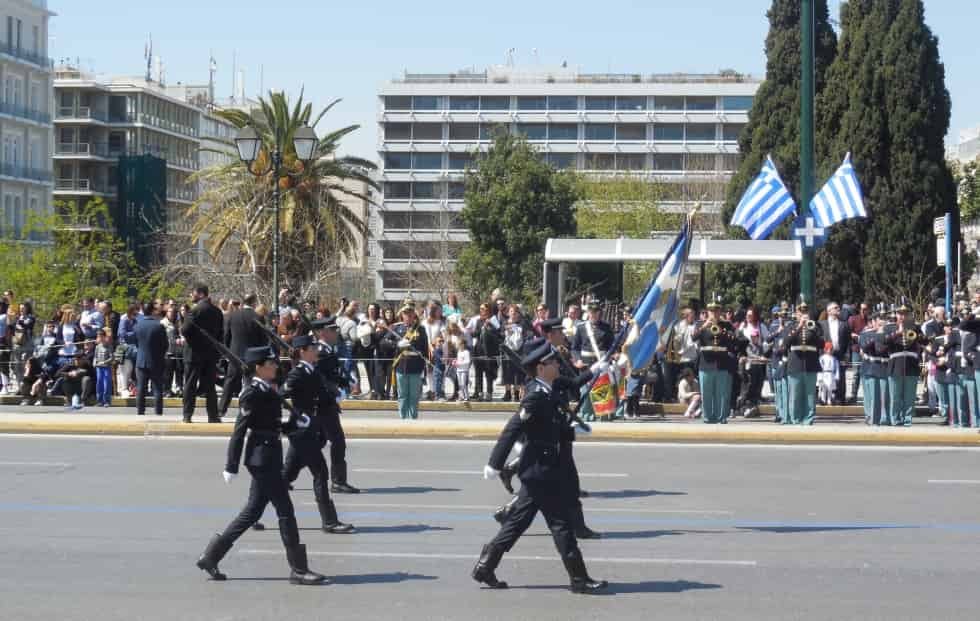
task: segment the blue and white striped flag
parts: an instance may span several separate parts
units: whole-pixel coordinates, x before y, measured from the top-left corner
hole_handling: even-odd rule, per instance
[[[818,226],[827,227],[847,219],[862,217],[867,217],[860,184],[852,165],[849,152],[843,163],[831,178],[811,201],[811,210]]]
[[[770,156],[768,156],[760,174],[749,187],[743,196],[732,218],[731,225],[743,227],[753,240],[765,239],[787,217],[795,211],[796,205],[790,193],[783,182]]]

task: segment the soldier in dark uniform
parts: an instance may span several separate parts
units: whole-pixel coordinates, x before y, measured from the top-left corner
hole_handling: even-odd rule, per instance
[[[574,338],[571,344],[571,351],[575,367],[581,369],[590,367],[601,360],[612,345],[615,339],[615,335],[610,325],[601,319],[599,302],[592,301],[587,306],[589,314],[588,320],[577,326]],[[595,414],[588,394],[582,394],[580,398],[584,400],[580,412],[582,419],[586,421],[595,420]]]
[[[977,394],[976,371],[978,367],[977,352],[978,336],[976,332],[970,331],[963,331],[959,330],[960,320],[957,316],[950,321],[953,328],[953,339],[956,346],[956,360],[954,364],[954,370],[957,375],[959,391],[959,397],[956,401],[956,416],[952,419],[955,427],[971,427],[971,421],[976,421],[979,407]]]
[[[284,479],[290,484],[295,481],[303,467],[308,468],[313,478],[313,489],[324,532],[336,534],[346,534],[354,531],[354,527],[339,520],[336,507],[329,494],[329,470],[322,451],[326,443],[326,427],[320,417],[327,410],[320,407],[320,401],[333,398],[323,382],[321,375],[313,368],[319,355],[312,336],[307,335],[294,336],[291,344],[298,359],[296,364],[286,377],[283,396],[291,401],[295,410],[310,417],[312,422],[308,428],[296,430],[288,434],[290,446],[287,452],[283,472]]]
[[[916,389],[920,373],[921,335],[913,324],[908,321],[908,315],[911,310],[904,302],[896,311],[896,323],[885,329],[882,354],[888,357],[887,371],[890,398],[888,412],[888,424],[895,426],[911,426],[915,403]]]
[[[885,317],[879,312],[874,315],[872,319],[858,336],[858,344],[861,354],[861,365],[860,376],[862,384],[864,413],[867,425],[880,426],[885,408],[884,398],[887,388],[886,358],[881,357],[879,352],[883,345],[883,333],[882,328],[885,323]]]
[[[396,343],[399,352],[393,364],[398,392],[399,412],[401,419],[418,419],[418,404],[421,397],[422,378],[426,368],[429,344],[426,330],[420,326],[413,303],[407,300],[399,312],[401,322],[392,326],[387,338]]]
[[[315,367],[323,382],[324,392],[318,402],[318,418],[322,426],[324,438],[330,442],[331,491],[335,493],[359,493],[360,490],[349,484],[346,457],[346,438],[340,421],[341,409],[339,403],[346,397],[350,388],[351,378],[345,374],[339,360],[336,347],[338,335],[338,329],[335,317],[331,316],[312,322],[317,339],[317,350],[318,354]]]
[[[816,407],[816,386],[817,374],[820,370],[819,358],[824,346],[824,339],[819,324],[811,320],[808,313],[808,304],[803,300],[797,307],[797,317],[795,326],[788,331],[785,341],[785,345],[788,351],[788,357],[786,369],[788,390],[789,418],[791,424],[812,425],[815,419]]]
[[[309,417],[292,413],[284,420],[282,409],[282,399],[271,384],[277,371],[278,358],[271,348],[261,347],[246,350],[245,361],[252,379],[239,398],[239,412],[229,444],[225,469],[223,476],[229,484],[237,474],[244,447],[246,467],[253,478],[246,505],[222,533],[214,536],[196,565],[216,580],[225,580],[226,576],[218,569],[218,564],[239,537],[258,520],[269,502],[273,503],[279,519],[279,529],[291,570],[290,583],[309,585],[327,583],[327,577],[308,570],[306,547],[301,544],[293,507],[282,472],[283,461],[280,434],[310,425]]]
[[[699,380],[702,398],[703,417],[706,424],[726,424],[731,408],[732,380],[736,364],[731,352],[734,345],[734,327],[728,322],[721,319],[721,303],[717,300],[713,300],[706,306],[709,315],[707,320],[696,325],[692,337],[699,350]]]
[[[940,414],[945,420],[947,424],[960,426],[960,398],[959,376],[963,367],[960,360],[961,354],[959,345],[960,335],[954,333],[954,327],[952,321],[944,320],[940,324],[941,334],[931,337],[926,337],[929,341],[924,350],[926,360],[935,366],[935,374],[934,378],[936,394]]]
[[[785,367],[787,360],[787,352],[784,345],[785,336],[788,332],[789,327],[783,317],[783,310],[779,309],[776,314],[780,321],[773,323],[770,329],[770,343],[771,349],[770,370],[774,393],[774,398],[776,411],[775,422],[788,423],[788,391],[786,383],[786,376]]]
[[[495,571],[504,553],[510,550],[532,522],[539,510],[544,516],[571,581],[571,591],[578,593],[593,593],[609,586],[605,581],[596,581],[589,576],[575,536],[571,509],[573,493],[563,473],[565,467],[562,447],[574,433],[567,416],[561,411],[559,397],[553,387],[560,373],[555,350],[546,343],[523,359],[527,374],[534,377],[521,404],[521,410],[508,421],[491,454],[488,465],[484,469],[484,476],[488,478],[499,475],[515,442],[523,435],[527,443],[522,453],[518,475],[522,483],[518,500],[497,535],[483,549],[479,560],[472,572],[473,579],[494,588],[506,588],[507,584],[497,579]]]

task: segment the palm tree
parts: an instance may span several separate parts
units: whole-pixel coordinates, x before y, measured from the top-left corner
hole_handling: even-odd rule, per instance
[[[303,93],[292,108],[284,92],[270,92],[268,100],[260,98],[259,106],[249,113],[239,110],[222,110],[215,113],[240,128],[252,124],[265,145],[252,166],[257,171],[268,169],[271,156],[265,146],[279,144],[283,145],[282,168],[257,178],[239,161],[212,166],[195,174],[190,182],[200,182],[202,192],[185,214],[192,223],[191,236],[194,242],[204,239],[204,246],[213,259],[232,256],[239,270],[252,274],[259,280],[268,280],[271,273],[272,236],[274,224],[273,184],[278,182],[282,195],[280,226],[280,269],[285,281],[296,290],[307,292],[319,290],[322,280],[337,273],[340,257],[352,257],[368,231],[367,223],[341,199],[345,196],[373,203],[370,196],[356,187],[379,187],[369,174],[377,167],[372,162],[352,156],[336,157],[336,151],[342,138],[358,129],[360,125],[351,125],[332,132],[319,139],[313,160],[305,165],[296,155],[292,140],[294,132],[305,125],[316,126],[339,99],[333,101],[313,119],[312,103],[304,103]],[[227,150],[235,152],[234,142],[227,141]]]

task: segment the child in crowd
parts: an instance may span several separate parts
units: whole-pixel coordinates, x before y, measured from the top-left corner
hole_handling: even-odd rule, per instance
[[[458,341],[457,348],[456,359],[452,362],[455,369],[459,390],[460,401],[469,402],[469,393],[468,389],[469,381],[469,373],[471,362],[470,351],[465,339]]]
[[[444,361],[444,351],[445,339],[440,335],[435,338],[432,349],[433,376],[432,374],[434,398],[439,401],[446,401],[444,387],[444,383],[446,368]]]
[[[702,415],[700,387],[693,370],[689,368],[685,368],[682,375],[682,378],[678,386],[678,398],[680,403],[688,405],[684,416],[690,418],[698,418]]]
[[[820,402],[824,405],[830,405],[835,391],[836,385],[839,380],[840,373],[839,364],[836,358],[833,357],[832,352],[833,344],[828,340],[824,346],[824,352],[819,359],[821,370],[818,377],[818,393]]]
[[[97,341],[94,358],[94,364],[96,372],[96,391],[97,401],[101,408],[111,406],[112,389],[111,380],[111,367],[113,359],[113,351],[110,341],[108,328],[96,332]]]

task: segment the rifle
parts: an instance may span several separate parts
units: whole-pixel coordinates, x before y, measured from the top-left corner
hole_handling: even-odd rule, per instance
[[[573,411],[567,411],[570,421],[587,433],[591,432],[591,427],[578,416],[579,406]],[[519,368],[523,368],[522,359],[518,353],[503,343],[500,347],[510,361]],[[582,386],[580,385],[575,388],[579,388]]]
[[[267,326],[257,318],[252,321],[254,321],[273,343],[280,349],[285,350],[291,353],[296,349],[285,341],[273,330]]]

